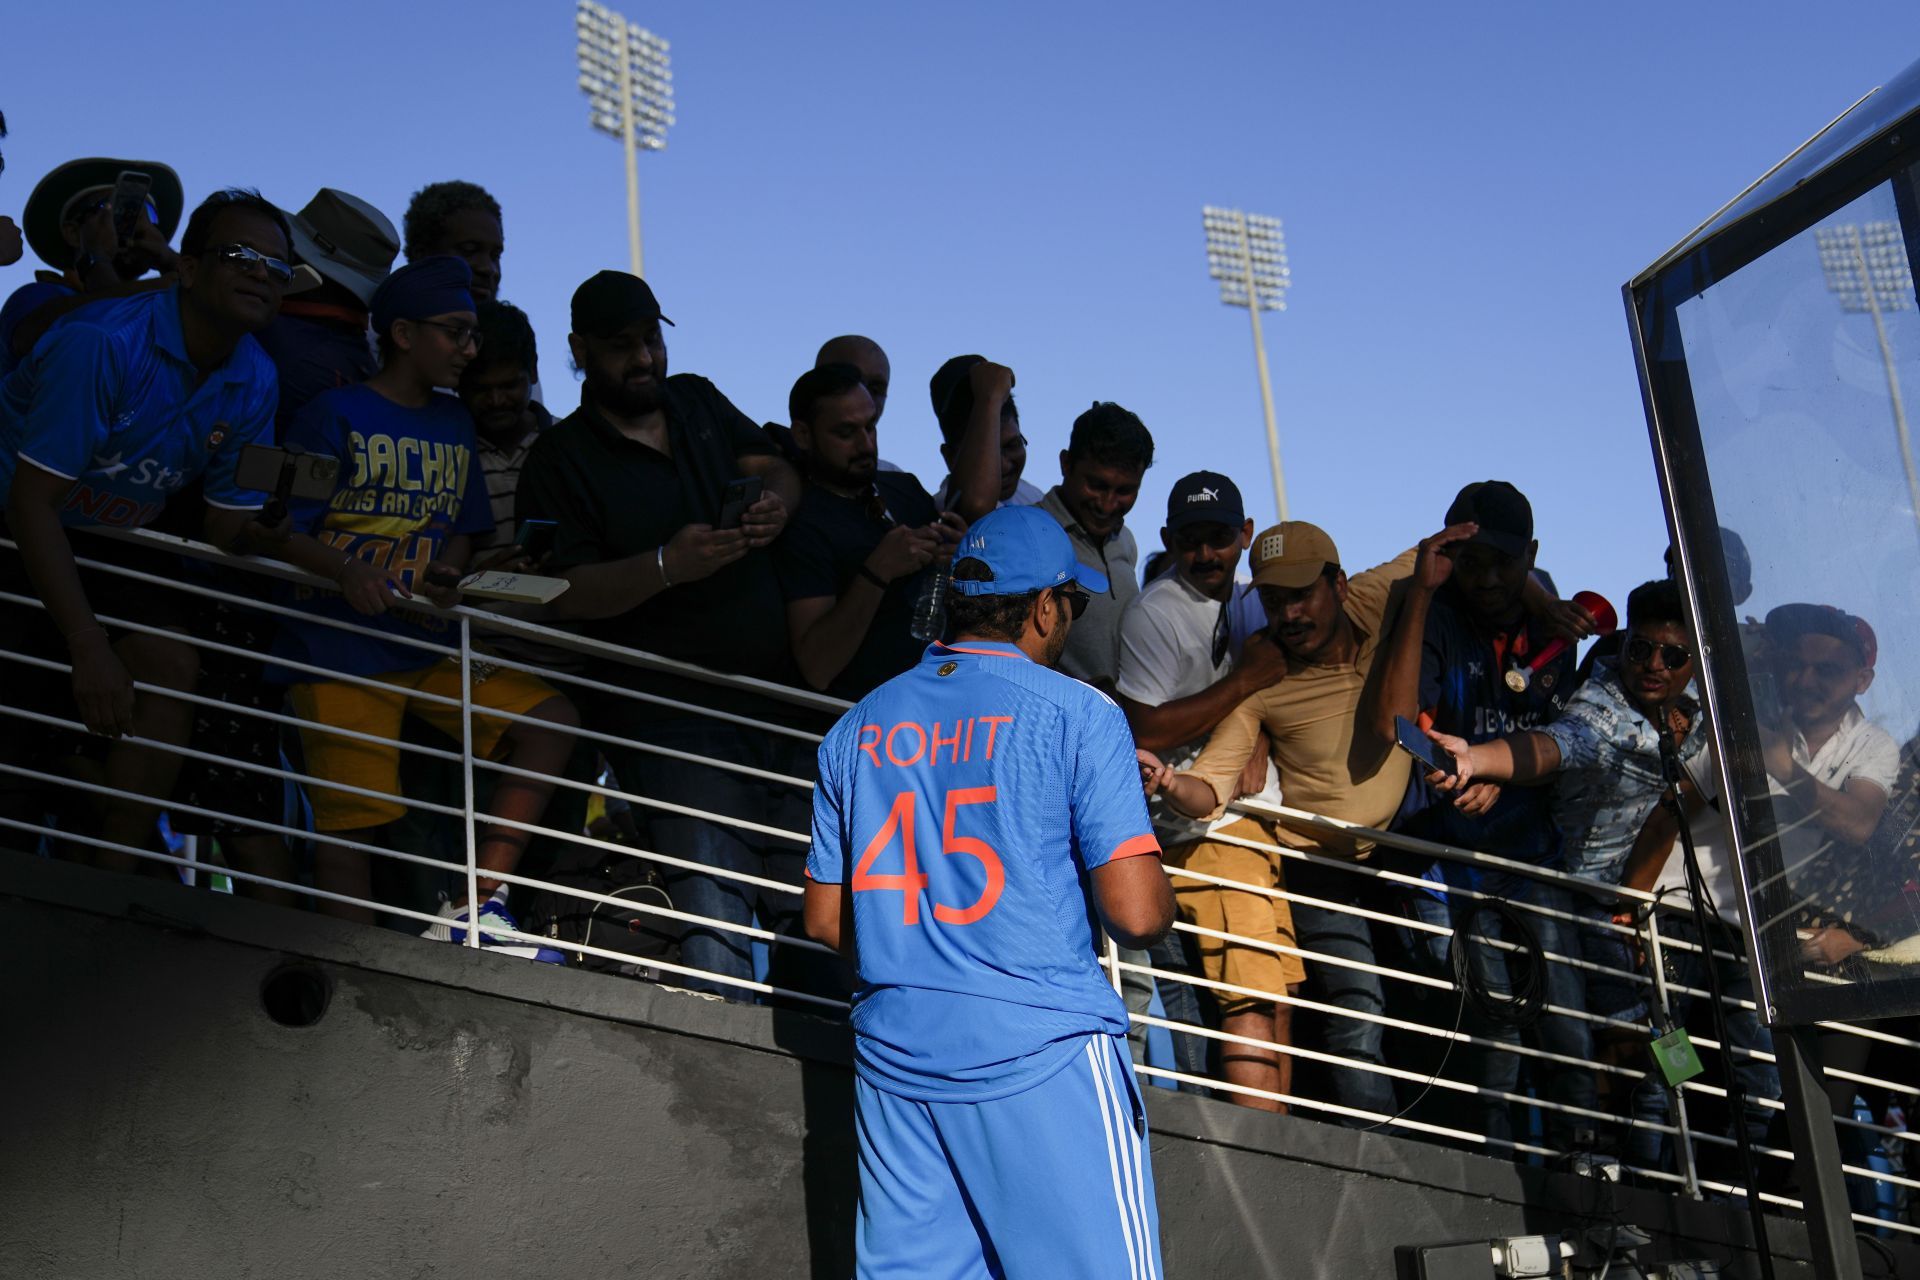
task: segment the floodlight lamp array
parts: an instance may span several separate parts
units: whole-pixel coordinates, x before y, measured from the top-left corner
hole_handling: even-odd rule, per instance
[[[1915,307],[1915,286],[1903,236],[1897,224],[1883,220],[1862,225],[1846,224],[1818,228],[1816,238],[1821,266],[1829,289],[1847,312],[1906,310]]]
[[[1245,308],[1258,304],[1260,310],[1285,310],[1285,292],[1291,285],[1281,220],[1266,215],[1249,215],[1240,210],[1205,205],[1203,215],[1210,278],[1220,283],[1221,301],[1226,305]]]
[[[580,0],[576,13],[578,85],[589,98],[591,127],[618,139],[626,137],[621,94],[622,68],[624,63],[636,146],[648,150],[665,149],[667,130],[676,123],[669,43],[592,0]]]

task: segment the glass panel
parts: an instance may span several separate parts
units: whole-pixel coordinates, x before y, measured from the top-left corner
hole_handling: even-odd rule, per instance
[[[1911,834],[1920,811],[1912,759],[1920,709],[1920,496],[1909,423],[1920,382],[1920,317],[1895,183],[1885,183],[1678,306],[1676,312],[1728,577],[1733,586],[1765,768],[1744,781],[1746,811],[1771,810],[1774,850],[1747,849],[1753,916],[1776,993],[1920,975],[1920,900]]]

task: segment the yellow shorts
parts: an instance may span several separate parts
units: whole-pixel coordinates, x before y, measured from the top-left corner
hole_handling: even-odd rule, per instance
[[[1175,876],[1171,876],[1180,913],[1191,924],[1265,943],[1297,947],[1289,903],[1283,899]],[[1305,966],[1299,957],[1204,935],[1191,935],[1198,949],[1205,978],[1278,995],[1306,978]],[[1166,858],[1168,865],[1263,888],[1285,889],[1280,854],[1213,840],[1205,839],[1173,847]],[[1249,817],[1221,828],[1221,834],[1278,844],[1269,826]],[[1255,998],[1228,992],[1214,992],[1225,1014],[1231,1015],[1259,1003]]]
[[[463,737],[460,706],[422,700],[412,695],[425,694],[458,699],[460,692],[459,666],[450,659],[426,668],[376,677],[387,689],[329,681],[295,684],[288,692],[296,713],[302,720],[386,739],[382,744],[336,735],[314,727],[300,730],[308,775],[389,795],[397,794],[399,782],[399,735],[405,715],[411,712],[457,742]],[[523,715],[559,694],[544,682],[519,671],[499,668],[473,684],[472,749],[477,756],[490,757],[512,722],[482,714],[483,708]],[[402,816],[407,811],[401,802],[308,784],[308,794],[318,831],[349,831],[381,826]]]

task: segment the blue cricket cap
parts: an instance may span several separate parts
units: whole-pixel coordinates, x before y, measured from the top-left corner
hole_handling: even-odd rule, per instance
[[[1067,533],[1051,515],[1037,506],[1004,506],[986,515],[968,530],[955,553],[955,560],[979,559],[993,571],[992,581],[953,580],[952,588],[965,595],[1015,595],[1074,582],[1097,594],[1108,591],[1107,576],[1079,562]]]

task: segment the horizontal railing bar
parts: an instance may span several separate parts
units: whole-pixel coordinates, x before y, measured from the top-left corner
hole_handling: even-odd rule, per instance
[[[421,800],[410,800],[404,796],[322,779],[315,776],[271,766],[240,761],[231,757],[161,742],[130,734],[112,740],[117,743],[144,747],[154,751],[203,761],[289,781],[310,783],[317,789],[332,790],[361,797],[382,800],[460,820],[465,820],[465,809]],[[88,732],[82,723],[0,704],[0,714],[84,734]],[[161,809],[186,807],[164,798],[143,797],[136,800]],[[318,833],[316,839],[330,839],[329,833]],[[108,792],[117,797],[123,793]]]
[[[764,942],[832,955],[838,954],[833,948],[805,937],[781,934],[764,928],[724,921],[670,908],[661,907],[637,900],[499,871],[488,871],[487,878],[505,883],[623,908],[750,937]]]
[[[268,710],[134,680],[132,684],[133,690],[212,709],[233,713],[245,717],[262,719],[285,727],[384,746],[393,746],[405,752],[456,762],[463,758],[461,752],[405,742]],[[0,661],[9,661],[71,675],[71,665],[0,648]]]
[[[1499,1100],[1581,1118],[1612,1122],[1620,1118],[1608,1113],[1494,1089],[1429,1073],[1348,1059],[1321,1051],[1233,1034],[1138,1013],[1129,1013],[1133,1022],[1159,1027],[1198,1037],[1277,1051],[1289,1056],[1390,1077],[1456,1093]],[[1631,1126],[1673,1135],[1680,1133],[1676,1126],[1633,1120]]]
[[[1198,975],[1166,970],[1122,960],[1118,962],[1120,969],[1174,982],[1309,1010],[1332,1016],[1340,1016],[1385,1027],[1486,1048],[1498,1048],[1522,1057],[1585,1068],[1638,1081],[1650,1073],[1616,1064],[1581,1060],[1532,1047],[1482,1038],[1460,1030],[1436,1027],[1355,1009],[1350,1009],[1290,994],[1279,995]]]
[[[621,663],[729,686],[809,708],[839,714],[852,705],[845,701],[760,679],[712,671],[696,665],[463,605],[450,610],[439,610],[423,599],[407,607],[423,608],[450,617],[463,617],[489,631],[509,634]],[[112,530],[101,528],[91,532],[250,572],[255,572],[337,593],[337,584],[287,564],[258,557],[236,556],[201,542],[148,530]],[[0,544],[16,545],[1,538]]]

